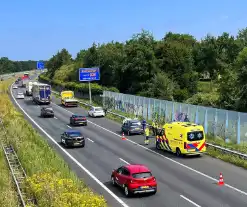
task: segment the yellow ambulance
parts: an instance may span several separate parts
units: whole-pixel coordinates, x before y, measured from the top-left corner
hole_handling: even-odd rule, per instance
[[[159,150],[164,150],[176,153],[177,156],[186,155],[199,155],[206,152],[206,145],[204,129],[202,125],[198,125],[193,123],[185,122],[171,122],[173,123],[168,123],[164,125],[162,131],[160,135],[156,137],[156,148]]]

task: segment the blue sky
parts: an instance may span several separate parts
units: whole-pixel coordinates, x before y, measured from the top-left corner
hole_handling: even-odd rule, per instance
[[[118,41],[124,41],[143,29],[150,30],[156,39],[161,39],[167,31],[182,33],[188,33],[200,39],[208,33],[218,35],[225,31],[231,34],[236,35],[239,29],[247,27],[247,0],[209,0],[205,1],[193,0],[175,0],[171,1],[165,0],[100,0],[15,0],[2,0],[0,3],[0,57],[6,56],[13,60],[26,60],[31,59],[35,60],[48,59],[60,49],[65,48],[74,56],[81,49],[90,47],[93,42],[101,43],[113,40]]]

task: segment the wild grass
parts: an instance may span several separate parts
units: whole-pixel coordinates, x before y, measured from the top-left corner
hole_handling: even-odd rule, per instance
[[[8,93],[8,88],[12,80],[6,81],[0,83],[1,98],[0,101],[0,115],[3,119],[3,122],[7,132],[6,137],[4,141],[13,145],[24,168],[28,176],[26,183],[27,185],[27,192],[34,194],[38,202],[38,206],[42,207],[53,206],[51,207],[82,206],[90,206],[101,207],[106,206],[106,202],[103,197],[96,194],[81,181],[77,177],[70,169],[63,159],[58,155],[54,149],[50,147],[46,140],[35,130],[29,122],[25,120],[23,114],[16,110],[9,98]],[[8,183],[8,178],[5,174],[0,180],[3,179]],[[10,187],[5,187],[7,193],[10,192]]]

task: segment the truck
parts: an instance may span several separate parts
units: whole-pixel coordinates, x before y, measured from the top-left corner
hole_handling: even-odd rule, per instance
[[[61,95],[61,104],[65,106],[65,107],[69,106],[73,106],[77,107],[79,102],[78,101],[78,100],[74,98],[74,92],[72,91],[62,91],[60,95]]]
[[[32,87],[32,98],[34,103],[39,104],[50,104],[51,100],[51,86],[47,84],[39,83],[34,83]]]
[[[26,96],[31,96],[32,94],[32,90],[33,84],[36,84],[38,82],[36,81],[29,81],[26,85]]]
[[[20,86],[22,87],[26,87],[26,86],[29,81],[30,80],[28,76],[23,76],[21,77]]]

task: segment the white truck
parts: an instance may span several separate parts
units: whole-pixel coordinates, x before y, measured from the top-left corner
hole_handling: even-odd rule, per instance
[[[39,83],[36,81],[29,81],[26,85],[26,96],[31,96],[32,94],[32,89],[33,85]]]

